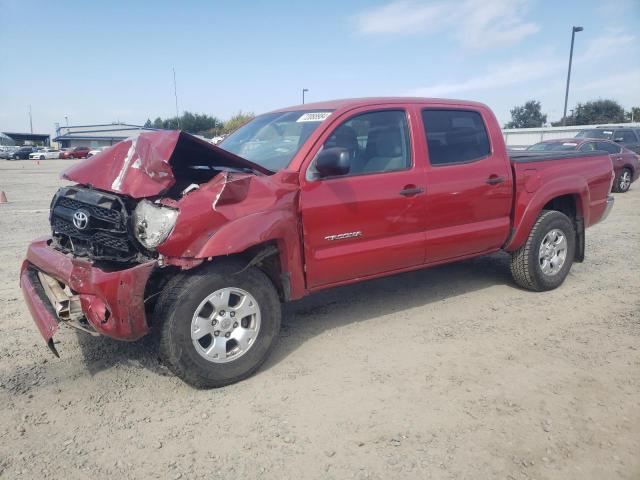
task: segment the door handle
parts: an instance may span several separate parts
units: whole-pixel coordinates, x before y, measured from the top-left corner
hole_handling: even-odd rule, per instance
[[[496,185],[504,182],[505,181],[504,177],[495,175],[491,175],[490,177],[486,179],[486,183],[490,185]]]
[[[424,192],[424,188],[420,187],[410,186],[405,186],[399,193],[401,194],[399,195],[407,196],[407,197],[416,195]]]

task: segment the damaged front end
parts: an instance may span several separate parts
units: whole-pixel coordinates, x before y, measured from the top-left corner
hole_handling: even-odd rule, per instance
[[[54,351],[52,337],[62,323],[88,332],[125,340],[136,340],[149,331],[147,315],[155,297],[171,275],[182,269],[193,268],[209,257],[235,251],[251,238],[246,234],[247,222],[233,229],[243,240],[230,239],[228,229],[221,237],[221,244],[212,249],[212,237],[235,220],[265,211],[270,212],[260,217],[269,236],[298,238],[296,222],[289,221],[286,232],[278,231],[276,219],[295,217],[295,201],[297,177],[284,174],[273,180],[271,171],[188,134],[177,131],[143,132],[138,138],[126,140],[65,170],[62,177],[77,184],[59,189],[52,201],[50,210],[51,238],[37,240],[30,245],[21,273],[21,286],[29,308],[44,338]],[[259,232],[254,235],[257,242],[263,238]],[[259,221],[249,224],[257,228]]]

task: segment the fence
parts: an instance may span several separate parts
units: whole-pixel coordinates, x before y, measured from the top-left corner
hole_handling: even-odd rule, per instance
[[[640,123],[635,123],[613,124],[589,125],[571,126],[549,127],[510,129],[503,129],[503,134],[507,148],[517,149],[521,149],[542,141],[547,140],[566,138],[572,138],[581,130],[598,126],[611,127],[621,126],[628,127],[640,127]]]

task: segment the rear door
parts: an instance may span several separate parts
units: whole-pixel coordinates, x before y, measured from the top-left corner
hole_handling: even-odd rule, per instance
[[[415,141],[415,134],[405,108],[390,108],[374,110],[368,108],[352,111],[320,138],[322,148],[340,147],[348,149],[351,155],[351,168],[349,174],[327,178],[318,178],[312,161],[301,179],[300,207],[302,214],[307,285],[312,288],[343,282],[423,264],[425,252],[424,191],[425,181],[421,164],[417,164],[412,147]]]
[[[421,113],[427,156],[426,218],[427,224],[426,262],[431,263],[445,261],[500,248],[509,236],[513,182],[510,162],[503,142],[490,139],[502,139],[501,133],[491,112],[469,108],[445,106],[422,108]]]

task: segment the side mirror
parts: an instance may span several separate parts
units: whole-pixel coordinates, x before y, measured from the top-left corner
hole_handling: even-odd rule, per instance
[[[315,167],[318,173],[322,177],[326,177],[344,175],[349,173],[351,161],[349,150],[339,147],[333,147],[331,148],[325,149],[318,155]]]
[[[617,143],[619,143],[624,142],[624,138],[622,137],[617,137],[619,138],[614,138],[613,141]]]

